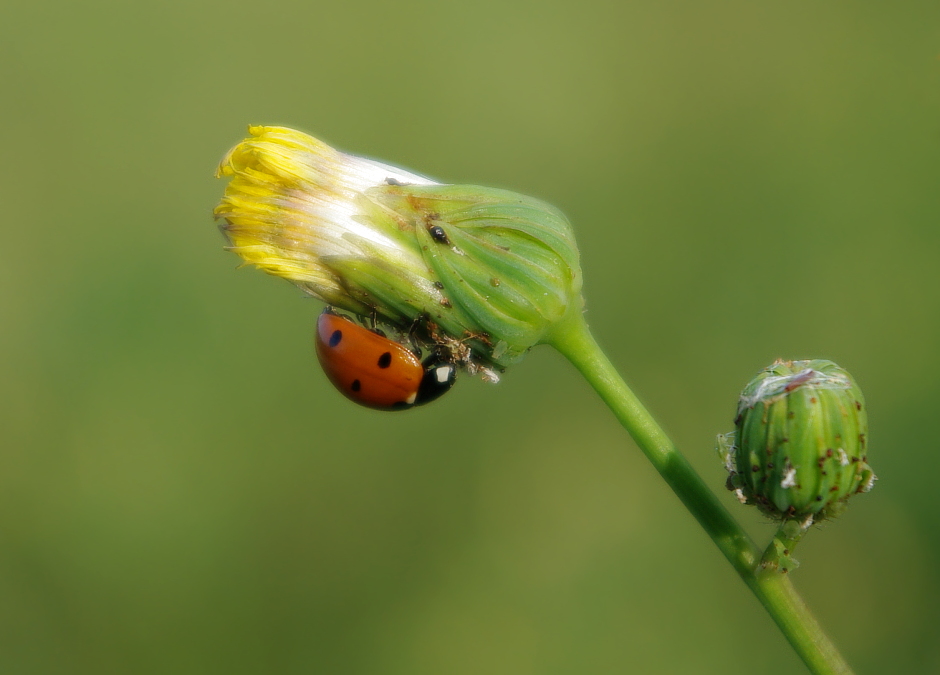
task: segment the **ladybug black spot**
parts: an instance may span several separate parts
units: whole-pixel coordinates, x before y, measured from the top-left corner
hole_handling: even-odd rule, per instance
[[[355,392],[357,392],[361,390],[361,384],[360,380],[357,379],[352,382],[351,386],[351,390]]]
[[[390,352],[384,352],[379,358],[377,363],[380,368],[387,368],[391,365],[392,356]]]
[[[336,347],[342,340],[342,331],[337,329],[331,335],[328,342],[329,346],[332,348]]]

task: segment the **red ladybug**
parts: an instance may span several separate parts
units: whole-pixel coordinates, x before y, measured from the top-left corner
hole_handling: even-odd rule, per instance
[[[413,352],[402,345],[354,323],[350,320],[327,309],[320,316],[317,323],[316,348],[320,363],[327,376],[337,389],[348,398],[364,406],[381,410],[400,410],[430,402],[447,392],[454,384],[456,377],[456,366],[436,354],[430,356],[422,363]]]

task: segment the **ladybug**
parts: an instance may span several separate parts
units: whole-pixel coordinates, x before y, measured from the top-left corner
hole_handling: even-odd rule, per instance
[[[317,319],[316,348],[319,361],[327,377],[343,395],[361,405],[380,410],[402,410],[433,401],[448,391],[454,384],[456,377],[456,365],[435,353],[426,358],[423,362],[410,350],[403,345],[359,325],[327,308]]]

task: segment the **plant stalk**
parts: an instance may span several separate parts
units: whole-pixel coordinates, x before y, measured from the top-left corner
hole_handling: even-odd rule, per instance
[[[570,314],[555,330],[548,341],[577,368],[609,407],[643,452],[707,533],[771,616],[786,638],[814,675],[851,675],[851,669],[800,598],[787,575],[761,565],[762,552],[707,486],[626,384],[595,341],[581,313],[577,311]]]

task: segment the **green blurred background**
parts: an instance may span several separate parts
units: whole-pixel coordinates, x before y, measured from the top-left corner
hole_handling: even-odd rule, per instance
[[[446,181],[488,184],[532,194],[558,205],[574,222],[582,250],[590,322],[611,357],[714,488],[761,542],[772,530],[726,494],[713,437],[731,428],[737,392],[756,371],[778,357],[830,357],[853,372],[868,397],[877,489],[801,545],[796,584],[859,673],[940,673],[940,506],[937,417],[940,394],[940,196],[940,6],[935,2],[477,2],[3,2],[0,26],[0,196],[3,245],[0,249],[0,672],[19,675],[239,673],[412,675],[802,672],[801,665],[753,598],[588,387],[556,353],[538,348],[496,387],[466,378],[441,402],[405,415],[359,410],[331,389],[312,356],[312,327],[320,307],[283,281],[235,265],[209,215],[224,189],[213,168],[251,123],[293,125],[351,152],[391,161]]]

